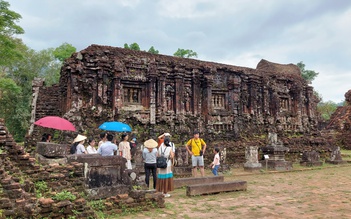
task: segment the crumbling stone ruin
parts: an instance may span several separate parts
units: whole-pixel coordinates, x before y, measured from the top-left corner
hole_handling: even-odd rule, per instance
[[[45,164],[39,163],[37,159],[25,151],[23,146],[18,145],[14,140],[12,136],[4,125],[3,119],[0,119],[0,218],[98,218],[93,208],[94,207],[88,204],[93,191],[95,198],[106,198],[99,204],[102,209],[94,209],[96,210],[102,210],[107,214],[115,214],[122,213],[123,209],[137,207],[141,209],[146,209],[156,207],[164,207],[164,198],[162,194],[143,190],[132,190],[129,181],[123,185],[113,182],[103,188],[99,184],[112,182],[108,178],[113,179],[113,176],[121,178],[123,174],[116,173],[117,168],[111,170],[107,169],[112,166],[110,161],[105,167],[106,159],[99,163],[100,158],[92,161],[91,157],[87,156],[84,164],[76,158],[72,161],[63,165],[56,163]],[[121,189],[122,193],[116,194],[115,190],[107,194],[107,191],[101,193],[97,189],[107,189],[112,186],[116,189]],[[121,157],[113,160],[113,164],[121,163]],[[114,172],[109,175],[105,173],[109,171]],[[89,177],[84,177],[86,173]]]
[[[305,151],[302,156],[300,163],[301,166],[320,166],[324,163],[321,161],[320,162],[320,157],[319,153],[313,150],[314,151]]]
[[[183,146],[185,141],[191,137],[194,129],[199,129],[210,147],[216,145],[226,150],[227,163],[245,163],[245,145],[264,146],[268,131],[274,130],[284,142],[294,141],[292,153],[305,151],[305,147],[328,147],[322,140],[309,140],[317,136],[311,135],[317,126],[316,106],[318,101],[313,92],[313,88],[301,77],[299,68],[294,64],[283,65],[261,60],[255,69],[161,55],[157,55],[144,52],[106,46],[92,45],[68,58],[62,67],[59,85],[51,90],[59,100],[50,104],[51,109],[57,110],[48,112],[68,119],[75,124],[80,133],[84,132],[90,136],[98,136],[98,126],[104,122],[110,120],[126,122],[132,126],[133,132],[141,142],[151,137],[156,139],[157,135],[166,131],[172,133],[172,138],[177,147]],[[50,88],[48,86],[45,93],[40,91],[46,87],[39,83],[34,83],[33,91],[39,93],[35,103],[37,112],[32,112],[36,120],[44,116]],[[38,140],[42,131],[39,127],[33,127],[32,138],[33,142]],[[300,138],[291,140],[286,137],[297,135]],[[181,159],[177,163],[187,163]],[[308,140],[300,139],[301,135]]]
[[[343,106],[339,106],[336,110],[332,115],[329,123],[325,128],[325,136],[329,138],[336,145],[345,149],[347,149],[351,150],[351,90],[350,90],[345,93],[345,105]]]

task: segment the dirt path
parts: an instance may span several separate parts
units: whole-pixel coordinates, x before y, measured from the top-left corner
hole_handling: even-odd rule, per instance
[[[298,218],[351,218],[351,166],[327,168],[304,171],[299,171],[280,173],[263,173],[247,175],[242,174],[248,174],[235,169],[233,174],[225,174],[225,181],[236,180],[244,180],[248,182],[248,190],[241,192],[234,192],[211,195],[188,197],[185,194],[185,188],[177,189],[171,193],[172,197],[166,199],[166,208],[162,209],[154,209],[150,211],[133,214],[121,218],[199,218],[203,219],[212,218]]]

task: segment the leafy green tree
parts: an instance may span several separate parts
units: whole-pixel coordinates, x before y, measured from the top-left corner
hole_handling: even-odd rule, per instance
[[[14,37],[14,35],[23,34],[24,30],[20,26],[15,23],[21,19],[21,15],[13,11],[9,10],[10,5],[7,1],[0,0],[0,65],[1,69],[0,76],[3,76],[6,69],[6,65],[10,62],[14,60],[21,59],[22,55],[17,48],[23,46],[22,41]]]
[[[160,51],[156,50],[152,45],[148,51],[150,53],[155,54],[159,54],[159,52]]]
[[[125,50],[126,49],[130,49],[128,44],[126,42],[124,45]]]
[[[317,106],[317,110],[321,115],[321,117],[325,120],[329,120],[331,116],[336,110],[338,106],[335,102],[331,101],[326,101],[328,102],[320,102]]]
[[[310,83],[317,77],[319,73],[316,72],[312,70],[307,70],[305,69],[305,65],[302,61],[298,63],[297,64],[297,65],[300,69],[301,74],[304,79],[309,83]]]
[[[16,38],[15,35],[23,34],[24,30],[20,26],[15,23],[21,19],[21,15],[9,9],[10,5],[7,1],[0,0],[0,118],[5,118],[5,123],[9,130],[13,135],[16,141],[21,141],[24,139],[26,131],[28,127],[30,105],[24,95],[24,89],[19,85],[16,82],[11,76],[10,69],[18,62],[25,59],[24,53],[28,48],[23,44],[21,39]],[[27,95],[31,95],[31,91],[25,94]]]
[[[59,78],[59,74],[62,63],[56,59],[53,54],[54,49],[50,48],[45,50],[37,51],[27,48],[23,53],[25,55],[26,59],[19,60],[15,62],[8,67],[8,77],[12,78],[16,83],[17,85],[22,86],[23,92],[31,94],[32,84],[32,80],[37,77],[45,78],[46,84],[50,85],[58,82]]]
[[[337,106],[346,106],[346,101],[342,101],[338,103],[337,102]]]
[[[0,117],[4,117],[8,128],[14,136],[16,141],[22,141],[29,126],[30,112],[31,110],[30,105],[32,98],[32,82],[35,77],[45,78],[46,84],[50,85],[58,82],[60,69],[63,63],[54,57],[54,51],[56,49],[51,48],[39,51],[33,50],[23,45],[20,51],[25,59],[14,60],[6,65],[5,79],[13,81],[21,90],[18,95],[15,91],[16,97],[12,99],[16,101],[11,101],[7,98],[4,99],[0,97],[2,102],[6,108],[11,109],[10,113],[6,112],[6,114],[0,114]]]
[[[72,54],[76,52],[76,48],[70,44],[66,43],[64,43],[58,47],[57,48],[53,50],[53,54],[55,58],[62,62],[66,59],[70,57]]]
[[[182,49],[178,48],[178,49],[173,55],[177,57],[187,58],[196,57],[197,57],[197,53],[191,50],[187,49]]]
[[[26,131],[29,126],[28,125],[29,113],[28,108],[29,108],[28,104],[23,104],[24,99],[23,99],[21,87],[16,84],[12,79],[8,78],[0,78],[0,118],[4,118],[7,126],[9,130],[17,141],[23,141]]]
[[[126,43],[125,42],[124,47],[125,49],[129,49],[137,51],[140,51],[140,47],[137,43],[133,43],[129,45]]]

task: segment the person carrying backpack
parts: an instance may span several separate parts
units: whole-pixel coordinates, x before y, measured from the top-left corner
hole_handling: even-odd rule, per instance
[[[175,190],[174,189],[173,175],[172,168],[172,163],[171,158],[172,160],[174,156],[173,147],[174,144],[170,141],[170,134],[169,136],[165,136],[164,141],[159,147],[158,150],[158,156],[162,156],[166,158],[167,160],[167,166],[164,168],[158,168],[157,182],[156,189],[158,192],[162,192],[164,196],[164,197],[168,197],[172,196],[167,192]]]

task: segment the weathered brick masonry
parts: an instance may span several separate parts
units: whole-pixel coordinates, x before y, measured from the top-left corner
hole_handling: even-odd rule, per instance
[[[290,138],[282,142],[294,141],[294,150],[302,152],[308,147],[324,151],[328,143],[315,140],[317,124],[316,106],[318,101],[313,92],[313,88],[302,79],[298,66],[292,64],[284,65],[261,60],[255,69],[161,55],[156,55],[144,52],[106,46],[92,45],[68,58],[62,67],[60,81],[56,96],[61,98],[55,104],[57,115],[66,117],[75,124],[80,133],[84,133],[90,136],[98,136],[98,127],[103,121],[114,120],[125,122],[131,125],[140,142],[150,137],[156,138],[159,133],[170,132],[177,146],[183,145],[185,141],[191,137],[193,129],[199,129],[210,147],[217,145],[224,146],[223,141],[232,160],[236,162],[244,160],[245,147],[250,145],[265,146],[264,138],[269,131],[277,132],[280,139]],[[43,106],[48,96],[38,97],[37,104]],[[37,121],[43,114],[34,113]],[[294,136],[299,138],[290,140]]]
[[[351,150],[351,90],[350,90],[345,93],[345,105],[343,106],[339,106],[335,112],[333,113],[327,126],[325,131],[327,135],[329,135],[330,138],[334,138],[337,145],[346,149],[347,149]]]
[[[84,167],[83,163],[73,162],[64,165],[54,164],[47,165],[39,164],[37,160],[24,150],[23,146],[17,145],[4,125],[4,121],[0,118],[0,218],[67,218],[71,217],[80,218],[98,218],[86,199],[86,180],[84,176]],[[140,209],[146,209],[154,207],[164,207],[164,199],[161,193],[152,193],[143,191],[130,191],[124,194],[109,197],[101,202],[100,207],[106,214],[111,214],[120,213],[125,209],[138,207]],[[55,195],[64,191],[69,192],[77,198],[73,200],[55,200]],[[45,185],[45,189],[38,187],[38,185]]]

